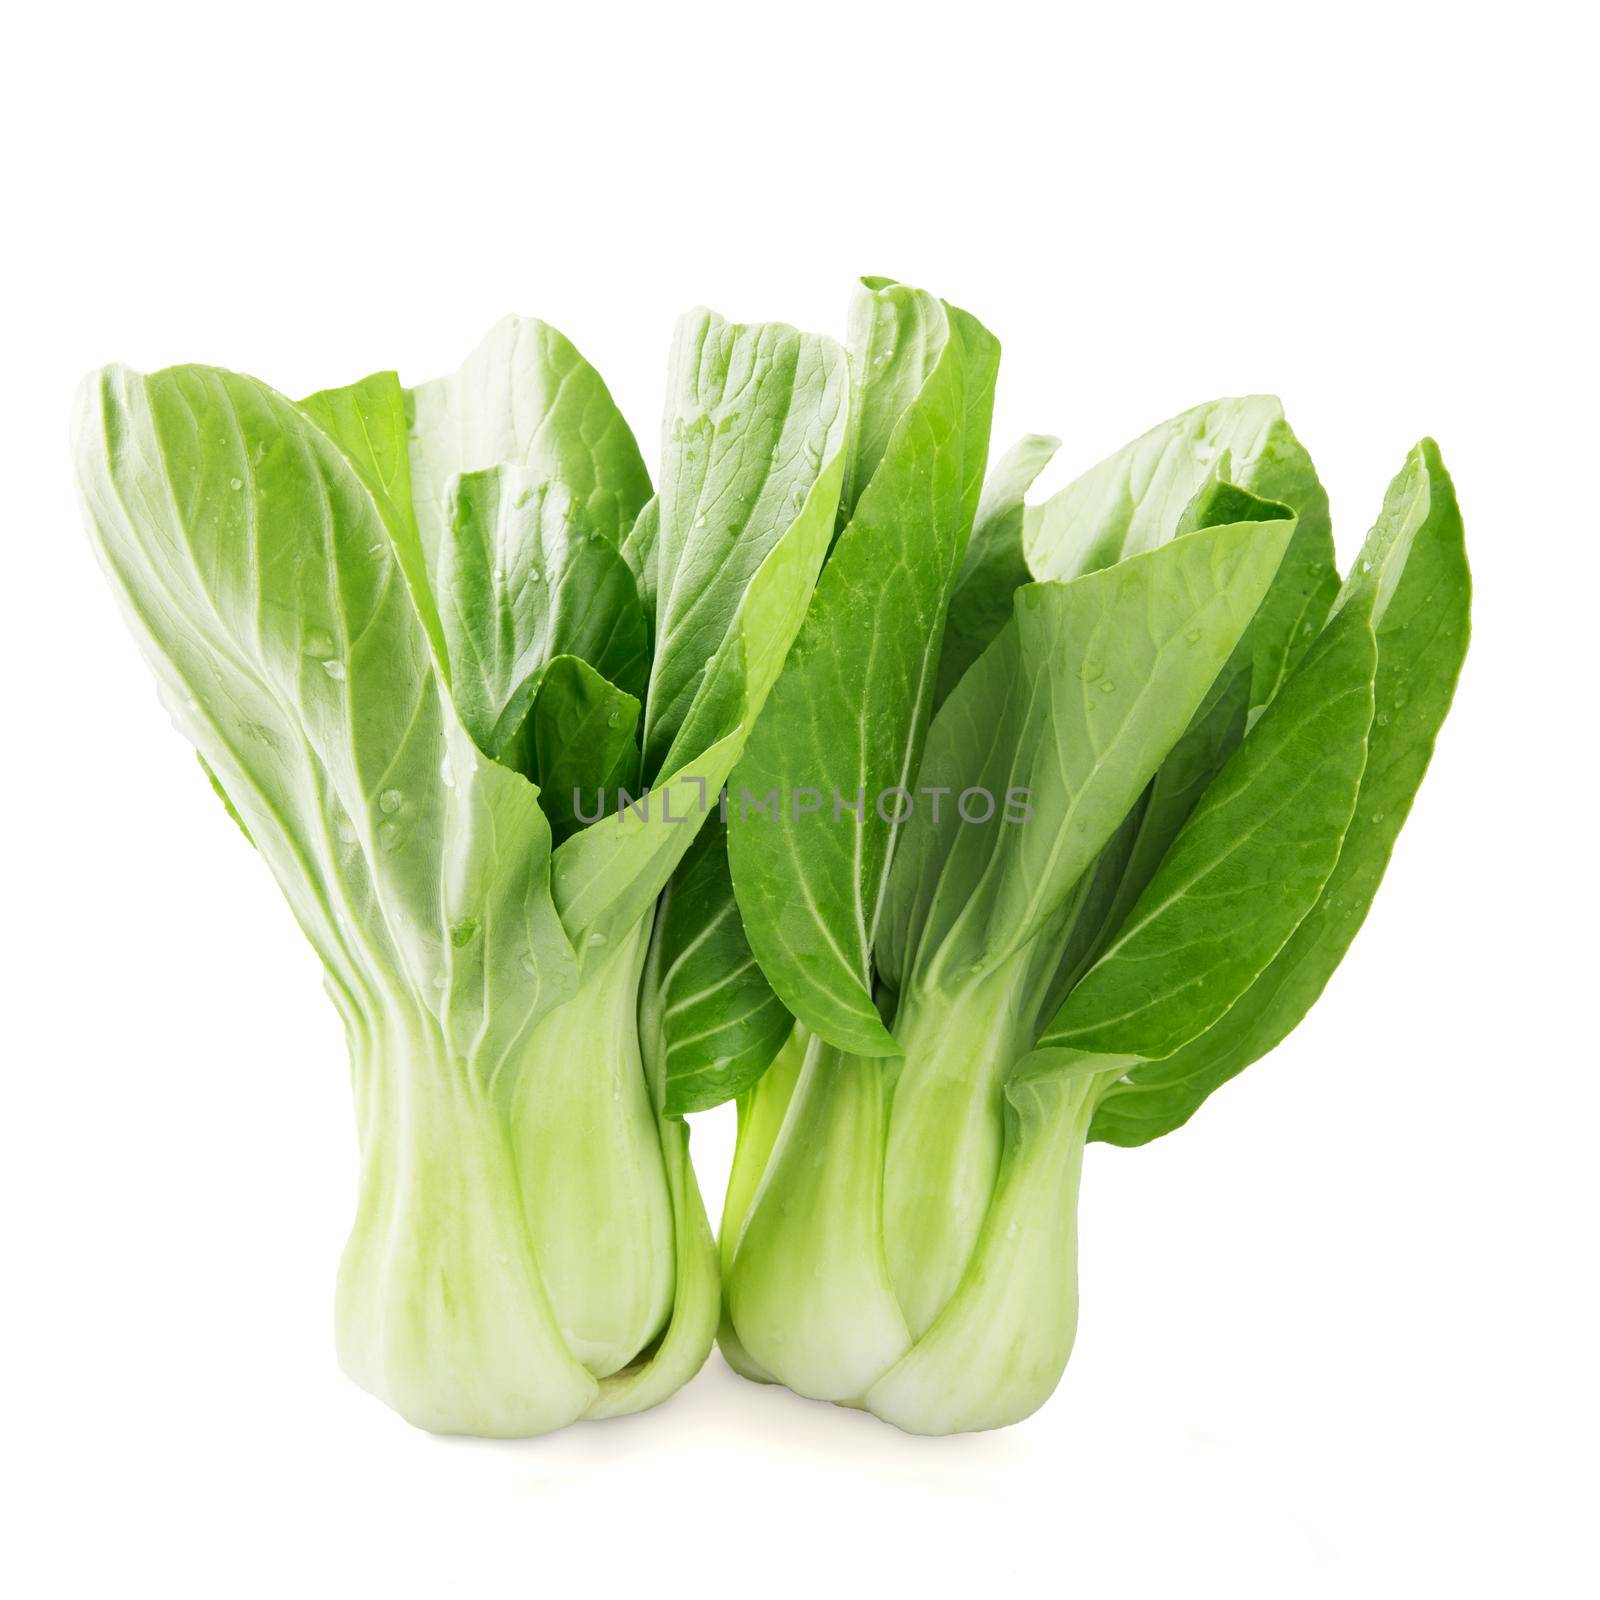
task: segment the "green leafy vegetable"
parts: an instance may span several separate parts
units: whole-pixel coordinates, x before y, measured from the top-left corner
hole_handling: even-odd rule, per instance
[[[1031,434],[987,468],[1000,346],[972,314],[890,278],[860,280],[846,342],[694,310],[678,322],[655,486],[611,392],[570,342],[540,321],[506,318],[454,374],[408,390],[388,371],[293,402],[254,378],[206,367],[98,372],[81,389],[73,424],[78,482],[94,546],[174,720],[315,949],[348,1034],[362,1156],[356,1220],[339,1272],[336,1326],[344,1370],[415,1424],[440,1431],[520,1436],[651,1406],[687,1382],[717,1339],[736,1370],[930,1434],[1006,1425],[1042,1405],[1063,1373],[1077,1328],[1077,1197],[1087,1144],[1138,1145],[1180,1127],[1217,1088],[1279,1043],[1313,1005],[1364,919],[1447,712],[1468,643],[1470,585],[1455,494],[1431,440],[1412,450],[1345,582],[1337,575],[1326,493],[1273,398],[1214,401],[1163,423],[1036,506],[1025,500],[1059,441]],[[718,1242],[690,1166],[686,1115],[731,1100],[739,1127]]]
[[[665,1106],[663,1061],[638,1026],[639,990],[660,893],[707,816],[705,801],[737,758],[804,614],[835,518],[843,464],[846,370],[836,346],[777,326],[737,329],[701,312],[678,341],[664,451],[663,625],[650,652],[654,588],[642,594],[624,546],[651,489],[631,434],[597,375],[554,329],[511,318],[455,374],[406,394],[389,373],[294,404],[253,378],[194,366],[143,376],[112,367],[85,383],[74,420],[78,478],[95,547],[176,721],[275,877],[318,955],[349,1034],[363,1160],[356,1220],[338,1278],[337,1337],[345,1371],[418,1425],[441,1431],[522,1436],[655,1403],[689,1378],[708,1352],[719,1312],[715,1248],[687,1159],[687,1129]],[[641,796],[640,708],[656,783]]]
[[[952,600],[903,613],[829,608],[830,561],[790,666],[819,727],[848,730],[849,708],[888,700],[902,714],[917,691],[861,687],[864,632],[900,627],[917,636],[874,645],[889,659],[934,660],[940,700],[907,790],[925,799],[896,829],[876,920],[864,924],[860,889],[800,830],[734,829],[733,880],[755,950],[778,992],[815,1031],[802,1060],[744,1091],[722,1243],[725,1351],[740,1372],[873,1412],[915,1433],[1004,1426],[1040,1406],[1063,1372],[1076,1329],[1076,1203],[1083,1153],[1091,1138],[1138,1144],[1180,1125],[1213,1089],[1282,1039],[1315,998],[1363,917],[1449,701],[1467,642],[1468,580],[1454,498],[1431,442],[1413,452],[1342,592],[1333,563],[1325,493],[1274,401],[1261,398],[1203,406],[1153,431],[1036,509],[1021,502],[1051,443],[1029,440],[994,472]],[[771,782],[826,768],[805,742],[781,680],[741,771],[772,747]],[[901,561],[939,569],[945,547],[928,518],[903,527]],[[881,711],[860,744],[895,753],[894,717]],[[931,443],[920,443],[903,470],[935,480]],[[888,442],[881,403],[853,436]]]

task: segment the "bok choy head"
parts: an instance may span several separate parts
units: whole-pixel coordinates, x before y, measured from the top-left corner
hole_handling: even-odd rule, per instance
[[[1431,440],[1411,451],[1344,583],[1335,569],[1326,498],[1306,453],[1270,397],[1215,402],[1161,425],[1038,507],[1024,497],[1056,441],[1026,438],[976,486],[985,455],[995,356],[970,318],[916,292],[868,279],[858,297],[850,350],[853,420],[840,530],[795,647],[732,780],[737,791],[779,791],[774,816],[730,810],[730,879],[756,965],[801,1026],[770,1074],[740,1085],[741,1134],[723,1222],[724,1349],[738,1370],[932,1434],[1005,1425],[1033,1412],[1059,1381],[1076,1332],[1076,1196],[1086,1143],[1140,1144],[1179,1127],[1217,1087],[1272,1048],[1305,1016],[1363,920],[1450,701],[1467,642],[1469,582],[1453,488]],[[864,781],[869,803],[841,813],[786,802],[800,784],[853,795]]]
[[[85,381],[75,410],[74,449],[85,514],[98,555],[172,715],[275,878],[317,956],[348,1033],[362,1149],[357,1217],[338,1277],[337,1340],[345,1371],[416,1424],[440,1431],[519,1436],[654,1404],[693,1375],[709,1348],[718,1308],[714,1248],[658,1059],[640,1047],[637,992],[657,902],[745,741],[801,621],[834,525],[843,472],[848,377],[836,345],[780,325],[737,326],[700,311],[682,321],[672,355],[658,494],[606,385],[563,336],[536,320],[503,321],[454,376],[407,390],[389,373],[295,403],[252,377],[200,366],[143,374],[110,367]]]

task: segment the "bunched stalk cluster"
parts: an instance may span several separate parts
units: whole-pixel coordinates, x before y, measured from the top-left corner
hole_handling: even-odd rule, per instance
[[[1138,1145],[1172,1130],[1304,1017],[1363,921],[1448,707],[1467,644],[1469,581],[1453,489],[1431,440],[1411,451],[1343,581],[1314,467],[1271,398],[1218,401],[1167,421],[1038,505],[1026,499],[1058,441],[1032,435],[989,464],[998,343],[976,319],[922,291],[871,278],[856,293],[846,342],[691,312],[674,339],[656,482],[601,377],[548,325],[508,318],[453,376],[406,389],[391,372],[293,402],[255,379],[207,367],[94,374],[77,400],[74,449],[89,532],[171,714],[317,952],[350,1042],[362,1159],[357,1215],[337,1286],[338,1353],[349,1375],[423,1428],[514,1437],[654,1405],[693,1376],[716,1338],[737,1370],[931,1434],[1004,1425],[1031,1414],[1060,1380],[1077,1327],[1076,1200],[1086,1144]],[[734,1098],[740,1133],[717,1244],[688,1160],[687,1114]]]

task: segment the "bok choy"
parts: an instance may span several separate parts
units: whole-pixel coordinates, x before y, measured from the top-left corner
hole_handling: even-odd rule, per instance
[[[917,293],[868,279],[851,326],[852,424],[839,532],[796,644],[733,777],[739,791],[779,791],[775,821],[731,813],[730,879],[750,948],[776,995],[800,1022],[776,1069],[740,1088],[740,1134],[723,1222],[724,1350],[737,1369],[929,1434],[1002,1426],[1032,1413],[1060,1380],[1077,1327],[1076,1200],[1086,1143],[1140,1144],[1179,1127],[1216,1088],[1276,1045],[1307,1013],[1363,920],[1448,708],[1467,642],[1469,583],[1455,498],[1435,445],[1425,440],[1408,457],[1350,574],[1337,577],[1325,493],[1275,400],[1217,401],[1165,423],[1036,508],[1024,496],[1056,441],[1029,437],[998,462],[980,496],[994,364],[966,316]],[[841,815],[785,801],[801,784],[870,801]]]
[[[693,1376],[716,1338],[738,1371],[929,1434],[1002,1426],[1036,1410],[1063,1374],[1077,1328],[1076,1199],[1088,1144],[1139,1145],[1179,1128],[1217,1088],[1277,1045],[1314,1004],[1365,917],[1449,706],[1468,641],[1470,583],[1453,487],[1431,440],[1408,454],[1350,571],[1337,572],[1326,494],[1275,399],[1220,400],[1173,417],[1040,504],[1028,498],[1059,441],[1030,434],[990,464],[999,343],[976,317],[917,288],[869,277],[855,294],[846,342],[690,312],[674,339],[656,482],[606,384],[560,333],[534,320],[503,321],[454,375],[406,389],[391,372],[294,401],[246,375],[190,365],[145,375],[112,366],[85,381],[74,414],[74,454],[90,537],[171,714],[316,952],[349,1041],[362,1157],[356,1219],[337,1282],[338,1356],[351,1377],[423,1428],[514,1437],[654,1405]],[[732,1099],[740,1120],[720,1239],[714,1243],[689,1160],[686,1115]]]
[[[638,991],[659,898],[747,737],[800,623],[831,533],[842,479],[848,385],[838,346],[780,325],[737,326],[703,311],[682,320],[673,349],[658,493],[607,387],[567,340],[542,322],[507,319],[454,376],[405,391],[391,372],[294,403],[254,378],[206,367],[96,373],[78,395],[74,447],[85,514],[98,554],[172,716],[278,883],[317,955],[349,1038],[362,1157],[357,1215],[337,1283],[337,1341],[345,1371],[416,1424],[438,1431],[520,1436],[652,1405],[689,1379],[709,1351],[719,1304],[713,1241],[688,1161],[685,1123],[667,1109],[660,1063],[638,1033]]]

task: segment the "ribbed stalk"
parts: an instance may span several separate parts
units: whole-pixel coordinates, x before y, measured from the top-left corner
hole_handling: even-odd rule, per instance
[[[718,1242],[721,1278],[724,1288],[730,1280],[737,1245],[779,1135],[807,1053],[811,1034],[797,1022],[775,1059],[754,1085],[738,1097],[736,1144],[724,1198]],[[753,1359],[738,1336],[724,1295],[717,1341],[725,1360],[739,1374],[756,1382],[774,1382],[771,1374]]]
[[[586,949],[576,996],[541,1019],[530,1038],[511,1108],[512,1141],[528,1229],[557,1324],[574,1355],[598,1378],[614,1373],[633,1361],[661,1330],[672,1306],[674,1283],[673,1210],[657,1124],[650,1102],[638,1041],[637,996],[649,920],[613,946]]]
[[[523,1212],[506,1121],[465,1063],[450,1058],[437,1023],[421,1007],[396,999],[384,1007],[382,1023],[352,1027],[351,1040],[362,1162],[356,1222],[341,1262],[335,1307],[339,1361],[348,1375],[418,1426],[439,1432],[512,1437],[548,1432],[578,1418],[595,1398],[596,1384],[563,1342],[544,1289]]]
[[[795,1391],[816,1398],[853,1401],[910,1346],[910,1337],[890,1284],[882,1236],[883,1157],[890,1062],[847,1055],[818,1038],[812,1040],[766,1172],[735,1250],[726,1292],[738,1340],[753,1362]]]
[[[866,1392],[867,1408],[909,1432],[936,1434],[1002,1427],[1029,1415],[1054,1391],[1070,1355],[1077,1325],[1077,1202],[1083,1152],[1101,1081],[1087,1073],[1013,1082],[1007,1090],[1005,1149],[973,1256],[953,1297],[907,1355]]]
[[[1036,997],[1029,992],[1030,950],[1026,949],[952,995],[910,993],[903,1001],[893,1029],[905,1052],[889,1123],[883,1205],[885,1242],[894,1289],[913,1337],[928,1328],[955,1292],[973,1252],[993,1192],[1003,1144],[1003,1081],[1014,1062],[1028,1050]]]

